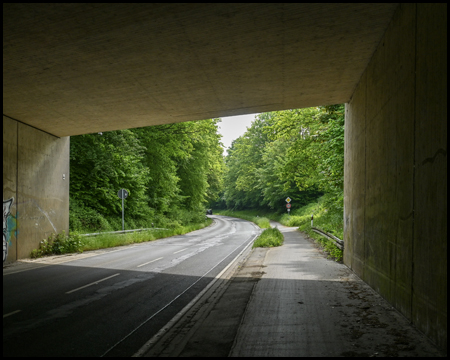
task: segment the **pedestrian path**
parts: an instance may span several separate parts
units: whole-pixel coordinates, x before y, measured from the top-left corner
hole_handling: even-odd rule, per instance
[[[253,249],[229,280],[224,280],[203,299],[199,300],[188,312],[149,349],[141,354],[145,356],[237,356],[242,357],[297,356],[444,356],[426,337],[409,324],[407,320],[343,264],[328,259],[307,236],[296,229],[272,222],[272,226],[277,226],[286,238],[282,247]]]
[[[285,237],[283,246],[270,249],[267,253],[263,265],[265,273],[255,287],[249,302],[230,354],[232,356],[361,356],[439,356],[440,354],[426,338],[409,325],[406,319],[402,316],[344,265],[328,259],[315,247],[313,242],[295,229],[276,224]]]

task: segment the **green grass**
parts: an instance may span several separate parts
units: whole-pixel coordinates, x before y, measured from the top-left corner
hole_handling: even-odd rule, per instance
[[[180,235],[206,227],[212,223],[212,219],[208,219],[203,222],[191,224],[183,226],[178,226],[172,229],[162,230],[157,229],[139,232],[120,234],[105,234],[94,236],[84,237],[79,234],[73,233],[68,236],[63,234],[53,235],[46,239],[41,241],[38,249],[31,250],[30,258],[36,258],[48,255],[71,253],[121,246],[144,242],[151,241],[176,235]]]
[[[276,213],[272,213],[255,210],[236,211],[224,210],[215,211],[215,214],[220,215],[232,216],[245,219],[257,223],[263,219],[268,219],[279,222],[286,226],[295,227],[299,227],[299,230],[305,233],[319,245],[328,253],[330,258],[333,258],[337,261],[342,261],[343,255],[343,251],[335,246],[333,242],[318,234],[311,230],[311,214],[314,214],[314,220],[313,225],[318,228],[334,235],[343,240],[343,215],[342,211],[333,211],[328,209],[328,205],[326,201],[326,197],[321,197],[316,201],[300,208],[296,209],[294,204],[290,215],[286,214],[281,215]],[[259,215],[259,218],[255,217]]]
[[[86,237],[85,236],[84,244],[82,249],[83,251],[127,245],[137,243],[145,242],[177,235],[181,235],[190,232],[206,227],[212,223],[212,219],[208,219],[201,223],[191,224],[184,226],[180,226],[173,229],[159,230],[158,229],[124,234],[108,234]]]
[[[273,247],[280,246],[283,244],[284,240],[283,234],[276,228],[269,228],[264,230],[261,234],[255,241],[253,245],[253,248],[260,247]]]
[[[265,229],[270,228],[270,219],[264,216],[264,214],[259,211],[253,210],[236,211],[226,210],[219,210],[214,212],[214,214],[240,218],[253,222],[261,228]]]

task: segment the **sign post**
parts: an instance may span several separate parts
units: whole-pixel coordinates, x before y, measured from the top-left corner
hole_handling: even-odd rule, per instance
[[[122,198],[122,231],[124,231],[124,199],[128,197],[128,193],[125,189],[121,189],[120,191],[119,189],[118,196],[121,200]]]

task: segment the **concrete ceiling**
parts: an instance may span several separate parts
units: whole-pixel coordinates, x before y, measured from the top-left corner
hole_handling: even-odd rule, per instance
[[[167,4],[3,4],[3,114],[57,136],[63,136],[217,117],[347,102],[392,17],[397,4]]]

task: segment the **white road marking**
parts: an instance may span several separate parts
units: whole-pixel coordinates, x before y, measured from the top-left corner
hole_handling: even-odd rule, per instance
[[[25,271],[37,269],[49,266],[48,264],[44,265],[36,264],[39,266],[31,266],[24,269],[22,269],[15,271],[4,273],[3,272],[3,276],[11,275],[13,274],[20,273]]]
[[[216,281],[228,268],[245,250],[249,246],[252,244],[258,234],[257,234],[246,244],[242,244],[238,245],[238,246],[215,265],[206,272],[183,291],[164,306],[157,311],[128,334],[111,347],[104,353],[99,357],[103,357],[118,345],[130,336],[145,324],[158,314],[168,307],[197,283],[201,280],[210,272],[214,269],[220,264],[230,255],[240,247],[245,245],[243,250],[238,254],[224,270],[210,282],[210,284]],[[142,352],[146,345],[144,345],[133,357],[139,356],[143,356]],[[199,296],[194,299],[198,300]],[[187,305],[191,306],[192,302]],[[154,341],[153,337],[150,341]]]
[[[111,278],[116,276],[121,274],[119,273],[113,275],[100,280],[98,280],[89,284],[83,286],[72,290],[67,292],[66,293],[66,294],[70,294],[71,293],[82,289],[88,287],[92,285],[94,285]]]
[[[114,253],[114,252],[127,250],[139,246],[135,245],[133,246],[125,246],[113,251],[108,251],[108,248],[96,250],[94,253],[72,254],[66,255],[60,255],[49,258],[35,259],[37,260],[24,259],[17,261],[20,263],[30,265],[24,268],[17,270],[12,270],[9,272],[7,267],[4,271],[3,276],[20,273],[25,271],[34,270],[50,266],[69,262],[82,260],[97,256]]]
[[[183,251],[187,250],[189,248],[185,248],[185,249],[180,250],[173,253],[174,254],[176,254]]]
[[[141,267],[156,261],[159,260],[163,259],[163,257],[161,257],[156,259],[155,259],[151,261],[147,262],[137,266],[137,267]]]
[[[18,310],[11,312],[3,315],[3,318],[5,318],[9,316],[13,315],[19,312],[21,312],[21,310]]]
[[[211,288],[234,263],[244,252],[253,242],[259,234],[259,232],[255,234],[255,235],[241,251],[212,281],[188,304],[177,314],[155,335],[140,348],[132,357],[143,357],[150,347],[166,332],[173,327],[184,314],[192,308],[197,301]],[[208,273],[224,260],[227,258],[225,258],[207,272],[204,276]],[[243,245],[239,245],[237,248],[230,253],[231,254],[236,250]]]

